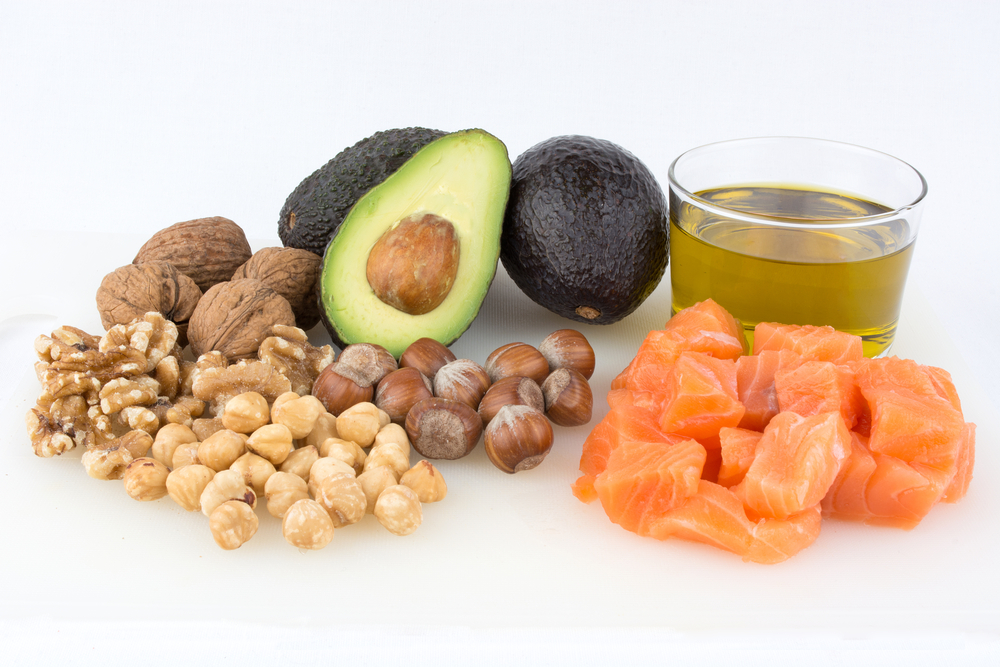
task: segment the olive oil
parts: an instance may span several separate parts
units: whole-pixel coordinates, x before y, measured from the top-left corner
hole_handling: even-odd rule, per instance
[[[748,185],[726,187],[699,192],[696,196],[720,208],[694,206],[672,195],[670,204],[672,308],[674,313],[710,297],[742,321],[752,343],[753,327],[760,321],[801,324],[827,325],[861,336],[866,357],[885,354],[894,336],[915,234],[905,219],[870,220],[859,226],[854,219],[891,212],[888,207],[843,194],[782,185]],[[740,213],[768,217],[766,226]]]

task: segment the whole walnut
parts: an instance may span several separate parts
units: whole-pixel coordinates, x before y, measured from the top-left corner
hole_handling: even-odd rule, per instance
[[[286,299],[260,281],[252,279],[240,279],[217,284],[204,293],[189,321],[188,340],[196,357],[211,351],[218,351],[231,360],[254,357],[263,341],[271,334],[272,327],[276,324],[295,326],[295,318],[290,305]]]
[[[179,345],[185,345],[188,322],[203,293],[192,279],[179,271],[170,263],[163,261],[152,261],[141,264],[132,264],[120,267],[104,277],[95,297],[103,326],[107,330],[118,324],[127,324],[151,311],[157,311],[177,325]]]
[[[259,280],[286,298],[289,302],[295,315],[297,327],[307,331],[319,322],[318,281],[321,270],[321,257],[310,251],[289,247],[268,247],[258,251],[234,273],[233,279],[251,278]]]
[[[177,223],[154,234],[140,249],[132,263],[139,264],[154,260],[162,260],[171,263],[182,273],[192,278],[203,292],[216,284],[230,280],[236,270],[251,257],[251,248],[242,229],[231,220],[217,216]]]

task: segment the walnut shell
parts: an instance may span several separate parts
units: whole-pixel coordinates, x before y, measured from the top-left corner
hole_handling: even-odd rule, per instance
[[[289,302],[279,294],[258,280],[243,279],[220,283],[207,290],[199,302],[189,321],[188,338],[195,355],[199,356],[210,351],[218,351],[232,361],[256,356],[261,343],[271,334],[272,327],[276,324],[295,326],[295,319]]]
[[[318,301],[318,281],[321,270],[321,257],[309,251],[290,247],[268,247],[258,251],[232,275],[233,280],[246,278],[257,279],[286,298],[289,302],[295,315],[297,327],[308,331],[319,322],[320,316]]]
[[[171,263],[182,273],[192,278],[203,292],[218,283],[230,280],[236,270],[251,257],[251,248],[242,229],[231,220],[216,216],[177,223],[154,234],[140,249],[132,263],[139,264],[155,260],[162,260]]]
[[[182,346],[186,344],[186,332],[189,319],[202,295],[201,291],[193,280],[179,271],[172,265],[163,261],[151,261],[138,265],[132,264],[121,267],[105,276],[97,292],[96,299],[103,327],[108,330],[119,324],[128,324],[137,319],[143,318],[147,312],[155,311],[177,324],[178,332],[178,343]]]

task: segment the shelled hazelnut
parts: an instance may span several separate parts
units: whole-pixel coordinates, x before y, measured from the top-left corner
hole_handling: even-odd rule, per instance
[[[422,521],[422,508],[416,493],[407,486],[399,485],[394,485],[385,489],[378,497],[373,512],[380,523],[390,532],[396,535],[403,536],[411,534],[418,528]]]
[[[254,536],[258,530],[259,520],[251,507],[245,503],[240,501],[229,500],[219,505],[210,515],[210,529],[217,544],[223,549],[232,550],[241,546]]]
[[[306,481],[300,476],[290,473],[279,471],[272,475],[265,484],[265,496],[268,513],[278,518],[282,518],[289,507],[300,500],[309,498],[309,493]]]
[[[127,494],[135,500],[144,501],[152,501],[167,495],[166,480],[170,472],[169,468],[162,463],[152,458],[141,457],[135,459],[126,467],[123,478],[124,484]]]
[[[193,464],[171,471],[167,477],[165,483],[168,494],[179,506],[188,511],[201,511],[201,497],[206,487],[215,475],[215,471],[203,465]]]
[[[366,497],[366,513],[371,514],[374,510],[375,504],[380,494],[387,488],[399,483],[397,476],[388,466],[375,466],[364,471],[357,478]]]
[[[329,514],[320,502],[306,498],[299,500],[293,504],[282,514],[282,534],[288,543],[301,549],[317,550],[325,547],[332,541],[335,531],[334,523]]]
[[[412,489],[417,495],[421,503],[430,503],[442,500],[447,494],[447,486],[441,474],[433,464],[426,460],[421,460],[400,477],[399,483]]]

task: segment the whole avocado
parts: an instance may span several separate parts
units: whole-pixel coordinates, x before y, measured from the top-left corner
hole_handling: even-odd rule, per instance
[[[344,150],[301,182],[288,197],[279,214],[278,233],[283,245],[308,250],[322,256],[328,243],[350,209],[364,194],[390,176],[422,147],[447,134],[437,130],[413,127],[378,132]]]
[[[653,175],[635,156],[612,142],[585,136],[561,136],[545,140],[522,154],[514,163],[511,193],[505,215],[501,246],[501,260],[508,273],[521,290],[536,303],[566,318],[592,324],[614,324],[635,310],[659,284],[668,262],[669,233],[666,197]]]

